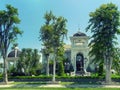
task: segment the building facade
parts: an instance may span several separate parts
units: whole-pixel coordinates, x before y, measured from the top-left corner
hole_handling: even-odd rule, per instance
[[[92,64],[89,63],[93,61],[92,60],[89,56],[89,48],[88,46],[89,36],[86,35],[86,34],[79,31],[77,33],[73,34],[74,35],[70,37],[71,44],[69,45],[64,45],[65,55],[65,56],[67,59],[69,63],[69,65],[73,65],[72,66],[74,70],[73,70],[76,76],[78,73],[79,75],[87,73],[93,71],[95,71],[95,64],[90,63]],[[43,65],[46,65],[45,55],[42,53],[42,59]],[[65,65],[68,65],[68,63],[65,63]]]
[[[9,70],[11,67],[12,66],[16,67],[17,62],[20,54],[21,52],[18,47],[16,47],[11,51],[9,53],[7,59],[7,69]]]
[[[88,55],[89,51],[88,44],[89,37],[85,34],[80,32],[75,33],[73,36],[70,37],[71,45],[71,62],[74,68],[74,72],[76,73],[80,73],[85,72],[88,67],[89,59]]]

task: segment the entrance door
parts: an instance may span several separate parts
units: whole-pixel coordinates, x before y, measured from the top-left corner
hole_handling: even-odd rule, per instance
[[[76,72],[81,71],[83,71],[84,64],[83,61],[83,55],[80,53],[79,52],[76,56]]]

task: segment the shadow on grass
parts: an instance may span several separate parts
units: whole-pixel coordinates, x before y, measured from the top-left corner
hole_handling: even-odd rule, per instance
[[[11,88],[34,88],[39,87],[43,85],[46,85],[46,82],[15,82],[11,84]]]
[[[22,88],[20,89],[24,88],[28,88],[32,89],[33,88],[33,90],[34,90],[34,88],[68,88],[72,89],[81,88],[103,88],[107,85],[102,81],[103,82],[99,81],[93,82],[94,81],[89,81],[85,82],[81,81],[77,82],[78,81],[74,82],[65,82],[53,83],[50,81],[43,81],[45,82],[41,81],[42,82],[38,81],[37,82],[33,81],[34,82],[30,81],[32,82],[13,82],[7,85],[11,85],[9,86],[4,88],[9,88],[7,87],[11,88]],[[110,84],[112,85],[116,85],[116,83],[112,83],[114,84]],[[120,84],[120,83],[118,84],[119,86]]]
[[[103,82],[98,82],[100,81],[96,82],[87,81],[89,82],[84,82],[80,81],[82,82],[73,82],[70,84],[65,84],[64,83],[65,87],[70,88],[100,88],[104,86],[102,83]]]
[[[64,84],[66,88],[74,88],[72,89],[77,88],[120,88],[120,83],[114,82],[109,83],[111,84],[107,84],[103,81],[91,82],[92,81],[84,82],[80,81],[82,82],[74,82],[70,84]]]

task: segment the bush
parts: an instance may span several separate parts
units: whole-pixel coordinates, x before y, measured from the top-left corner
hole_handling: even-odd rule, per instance
[[[64,74],[64,69],[63,62],[59,62],[58,75],[59,76],[63,76]]]
[[[17,79],[52,79],[52,76],[48,76],[42,75],[40,76],[11,76],[8,78]],[[56,79],[81,79],[79,78],[84,79],[95,79],[99,78],[98,79],[100,78],[101,79],[105,77],[100,77],[92,76],[94,77],[88,76],[73,76],[75,77],[71,76],[73,77],[69,76],[56,76]]]
[[[16,77],[10,76],[9,79],[52,79],[52,77],[50,76],[14,76]]]
[[[25,76],[25,73],[13,72],[14,73],[10,73],[10,76]]]
[[[104,76],[56,76],[56,79],[104,79],[106,77]],[[52,76],[41,75],[39,76],[9,76],[9,78],[14,79],[52,79]],[[112,79],[120,79],[120,76],[116,75],[113,76],[112,74]]]
[[[0,73],[0,77],[4,76],[2,75],[4,74]]]
[[[120,79],[120,76],[118,75],[112,75],[112,79]]]

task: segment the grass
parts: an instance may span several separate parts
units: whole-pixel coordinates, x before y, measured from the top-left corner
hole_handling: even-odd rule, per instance
[[[85,85],[83,84],[71,82],[62,82],[58,85],[63,85],[67,87],[63,87],[59,88],[60,87],[56,88],[58,87],[51,88],[53,87],[41,87],[39,86],[44,85],[46,86],[46,83],[44,82],[13,82],[9,84],[14,86],[8,87],[1,87],[0,90],[120,90],[120,88],[105,88],[102,86],[98,87],[100,86],[95,87],[97,86],[93,87],[95,85],[98,85],[96,84],[87,84],[90,85],[94,85],[92,87],[90,86],[91,87],[87,86],[89,87],[83,87],[85,86],[81,87],[77,86],[78,85]],[[73,86],[76,85],[75,87],[70,87]]]
[[[0,90],[120,90],[120,88],[0,88]]]

